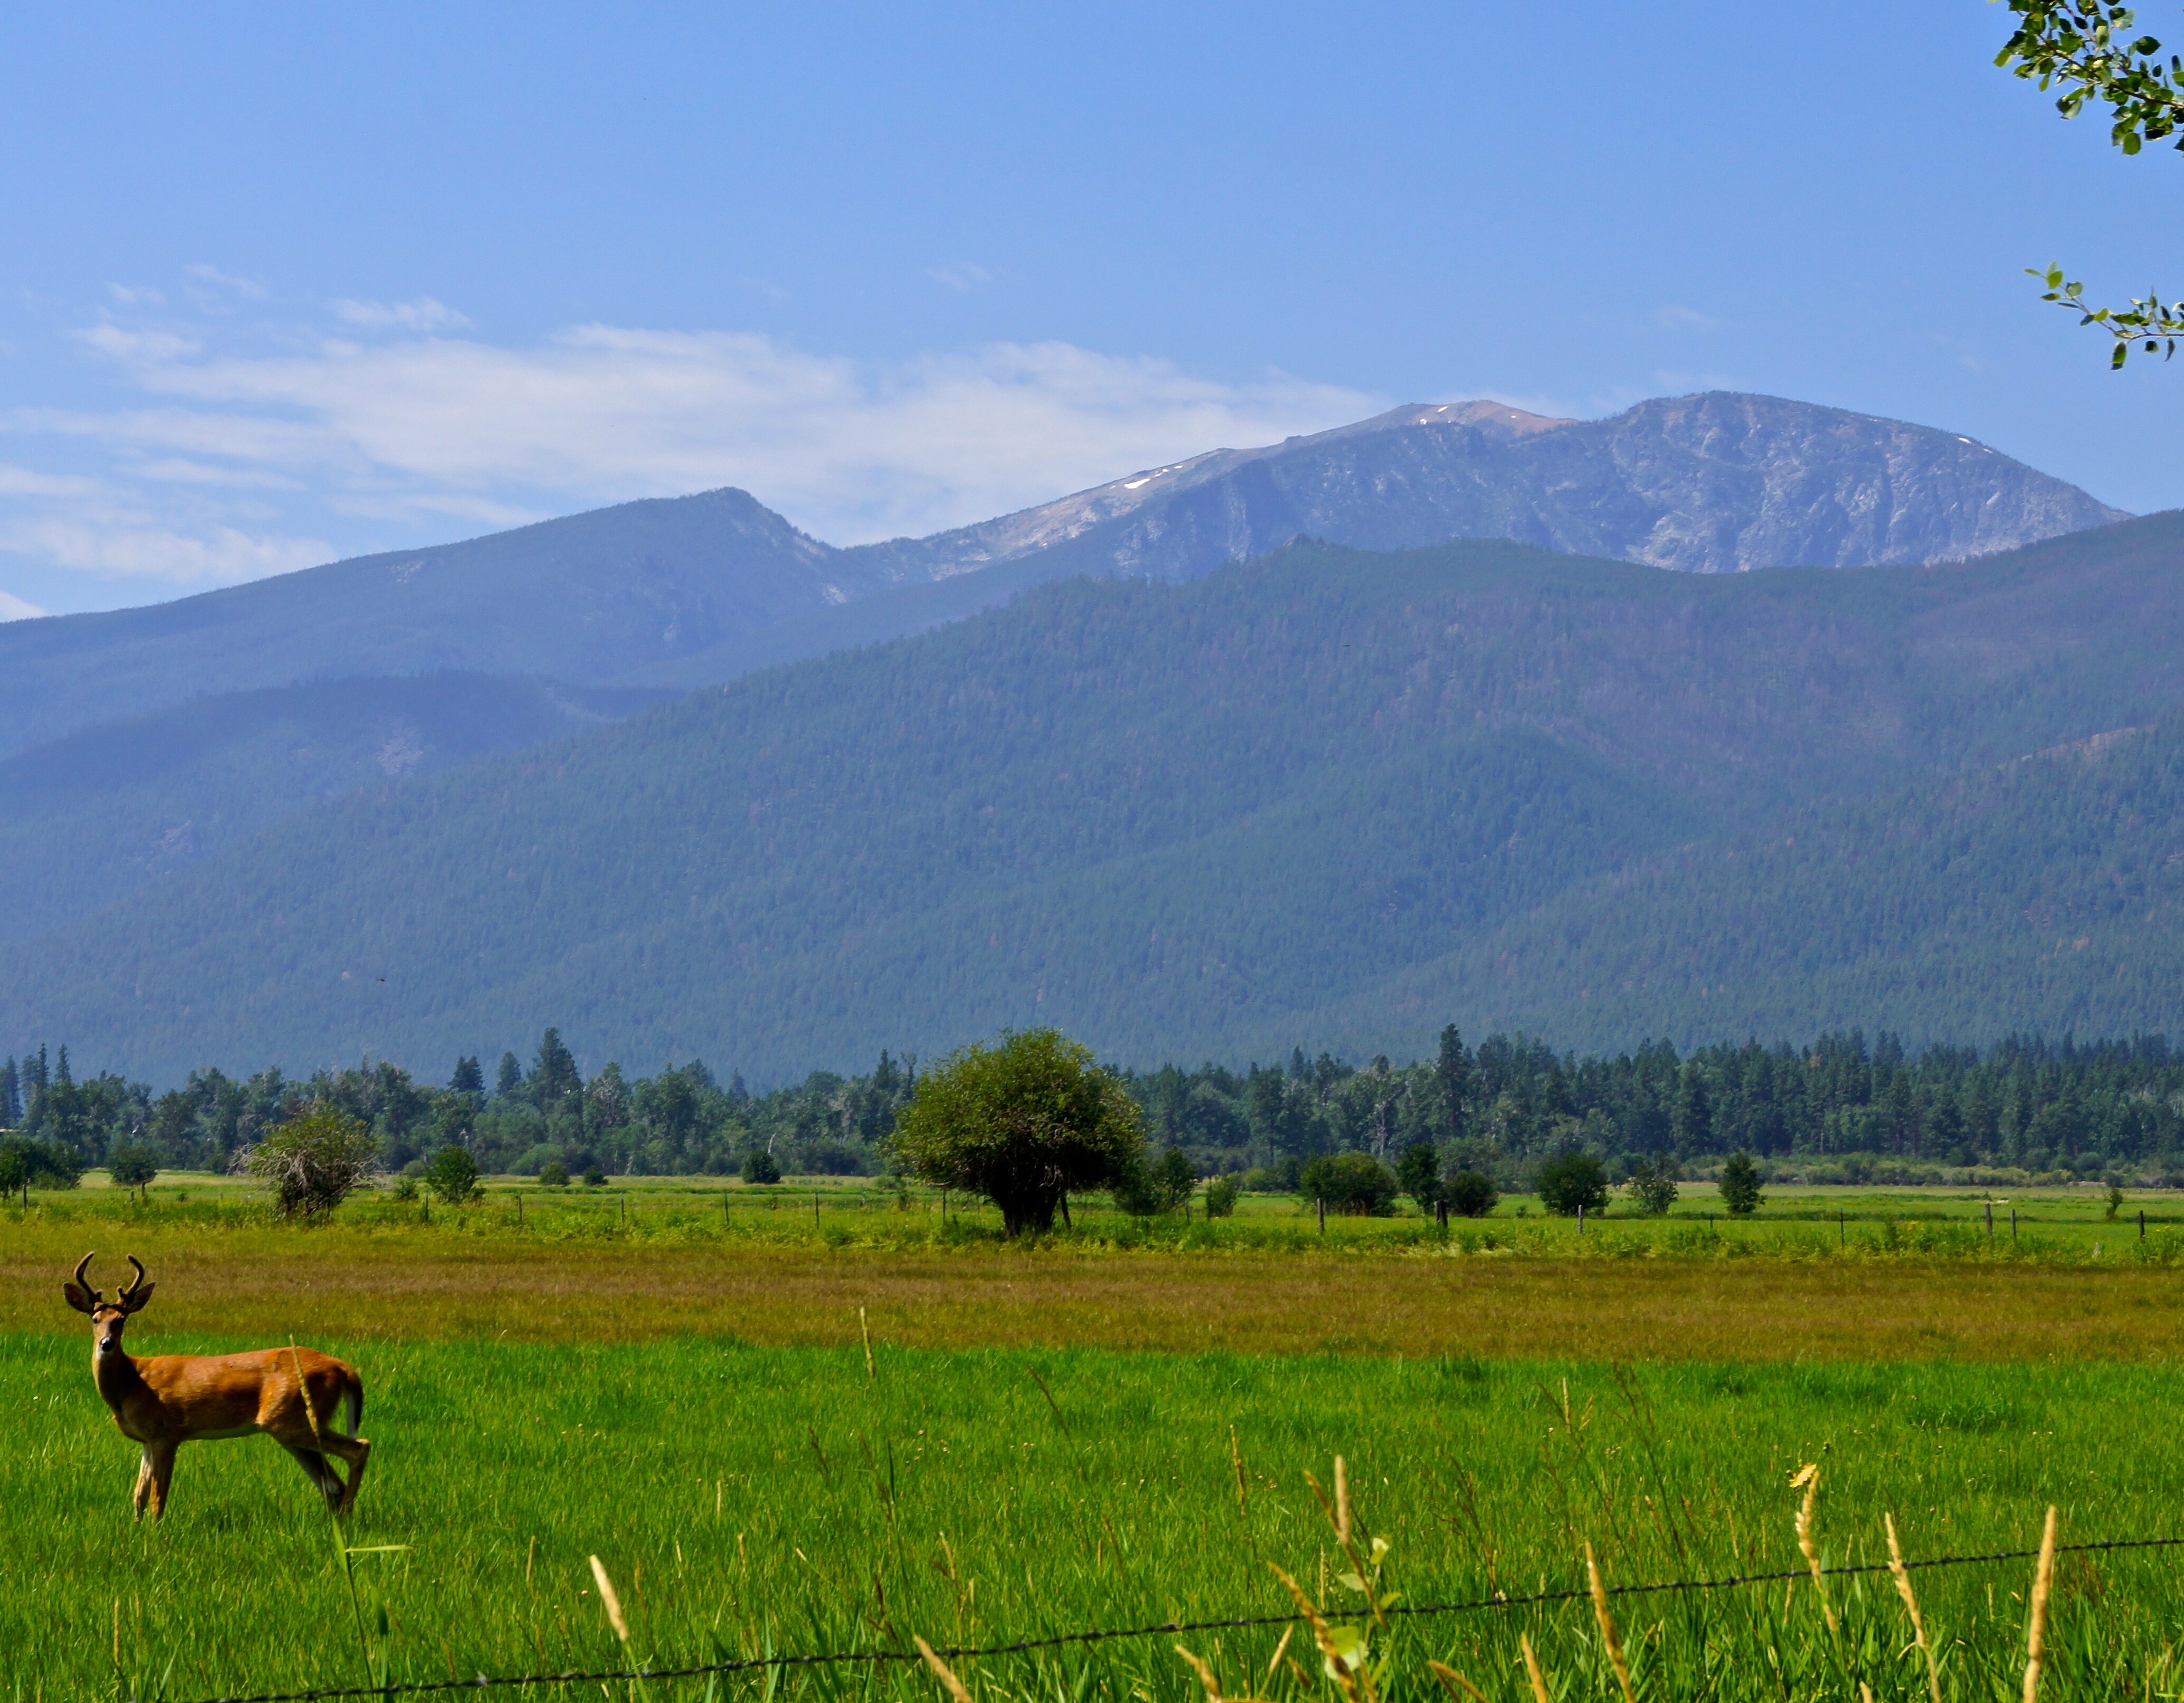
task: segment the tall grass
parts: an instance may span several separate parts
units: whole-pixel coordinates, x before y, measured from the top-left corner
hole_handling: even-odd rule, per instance
[[[2184,1415],[2184,1376],[2162,1367],[1500,1364],[1468,1360],[905,1351],[876,1328],[872,1348],[768,1349],[703,1337],[633,1345],[320,1341],[363,1370],[374,1466],[339,1543],[304,1475],[262,1439],[185,1449],[164,1524],[131,1524],[127,1494],[136,1451],[113,1432],[75,1337],[0,1337],[0,1407],[9,1415],[0,1494],[13,1541],[0,1551],[0,1695],[165,1697],[864,1648],[913,1658],[883,1667],[788,1669],[721,1682],[713,1695],[939,1698],[940,1683],[916,1653],[1089,1628],[1291,1611],[1277,1566],[1306,1594],[1334,1644],[1268,1626],[948,1662],[973,1699],[1329,1698],[1331,1661],[1384,1702],[1440,1694],[1435,1661],[1493,1699],[1533,1695],[1526,1643],[1553,1699],[1624,1697],[1618,1647],[1634,1698],[2019,1696],[2034,1569],[2024,1564],[1917,1573],[1923,1650],[1897,1575],[1834,1571],[1886,1558],[1889,1514],[1908,1555],[2030,1547],[2052,1502],[2063,1541],[2164,1527],[2184,1472],[2155,1444]],[[2149,1695],[2176,1683],[2170,1650],[2184,1611],[2173,1561],[2159,1554],[2059,1557],[2046,1602],[2041,1696]],[[1589,1597],[1587,1546],[1604,1589],[1666,1578],[1797,1570],[1798,1581],[1685,1596]],[[1407,1618],[1406,1605],[1576,1589],[1558,1604]],[[650,1696],[707,1695],[701,1681]]]

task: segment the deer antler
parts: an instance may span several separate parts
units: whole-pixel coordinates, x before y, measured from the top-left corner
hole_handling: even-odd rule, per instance
[[[86,1254],[79,1263],[75,1273],[75,1281],[86,1294],[95,1305],[103,1300],[100,1292],[90,1286],[86,1275],[88,1265],[95,1256],[95,1251]]]
[[[142,1286],[146,1276],[145,1268],[134,1254],[125,1254],[125,1258],[134,1270],[135,1275],[132,1280],[117,1293],[117,1303],[125,1304]]]

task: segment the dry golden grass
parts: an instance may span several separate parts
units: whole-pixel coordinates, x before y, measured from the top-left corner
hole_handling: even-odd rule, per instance
[[[1130,1349],[1610,1359],[2168,1360],[2176,1349],[2176,1274],[2158,1268],[1667,1259],[1624,1261],[1421,1256],[1367,1259],[1303,1255],[1225,1256],[981,1247],[906,1251],[742,1243],[659,1248],[610,1241],[560,1242],[390,1230],[115,1226],[98,1229],[103,1271],[133,1251],[151,1266],[159,1298],[135,1331],[140,1353],[175,1332],[231,1337],[638,1342],[688,1334],[733,1335],[759,1344],[858,1345],[862,1308],[875,1339],[920,1347],[1092,1346]],[[88,1231],[34,1217],[10,1228],[0,1260],[0,1331],[79,1330],[58,1290]]]

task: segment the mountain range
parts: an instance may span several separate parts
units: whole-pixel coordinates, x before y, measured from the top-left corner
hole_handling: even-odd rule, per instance
[[[416,1063],[518,1041],[547,1022],[636,1066],[698,1051],[766,1079],[889,1046],[943,1047],[1006,1023],[1052,1019],[1119,1053],[1411,1046],[1451,1017],[1591,1044],[1857,1021],[1969,1038],[2012,1026],[2164,1026],[2173,715],[2184,709],[2175,518],[2137,520],[1959,436],[1770,399],[1716,394],[1645,404],[1605,422],[1553,421],[1496,404],[1422,405],[1262,450],[1219,451],[936,538],[834,550],[735,491],[627,505],[437,550],[352,561],[155,608],[0,626],[0,890],[8,892],[0,1050],[49,1039],[154,1076],[212,1060],[304,1065],[382,1053]]]

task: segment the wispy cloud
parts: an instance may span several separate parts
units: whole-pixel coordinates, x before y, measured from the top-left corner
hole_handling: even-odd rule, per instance
[[[984,268],[969,261],[958,261],[927,268],[928,276],[933,281],[956,291],[962,292],[993,282],[993,276]]]
[[[101,576],[163,580],[183,586],[224,584],[287,572],[328,561],[336,552],[323,541],[273,534],[256,534],[218,523],[192,533],[169,529],[137,516],[93,510],[70,515],[25,517],[0,522],[0,550],[15,551],[58,567],[90,572]]]
[[[47,611],[37,606],[3,591],[0,591],[0,622],[35,618],[43,616]]]
[[[210,264],[197,263],[185,268],[187,276],[197,282],[254,301],[268,299],[270,293],[264,284],[249,277],[227,274]]]
[[[237,349],[205,327],[98,323],[78,333],[136,399],[109,410],[24,406],[0,413],[0,435],[103,455],[100,491],[0,487],[0,547],[94,573],[157,576],[191,585],[277,572],[343,553],[322,537],[331,529],[350,550],[446,534],[450,519],[488,528],[609,501],[738,484],[817,535],[841,544],[928,532],[1007,511],[1212,447],[1251,445],[1357,419],[1387,405],[1384,398],[1273,372],[1241,382],[1206,377],[1157,358],[1104,355],[1062,343],[1000,343],[886,364],[813,354],[755,333],[583,326],[519,347],[460,335],[460,315],[423,297],[399,305],[344,300],[335,312],[365,338],[290,327],[260,349]]]
[[[98,489],[96,481],[80,476],[51,474],[0,462],[0,496],[36,497],[81,497],[92,494]]]
[[[336,314],[344,323],[361,328],[380,330],[391,329],[421,332],[467,327],[471,322],[462,314],[428,296],[407,302],[387,303],[347,299],[336,299],[332,304]]]

